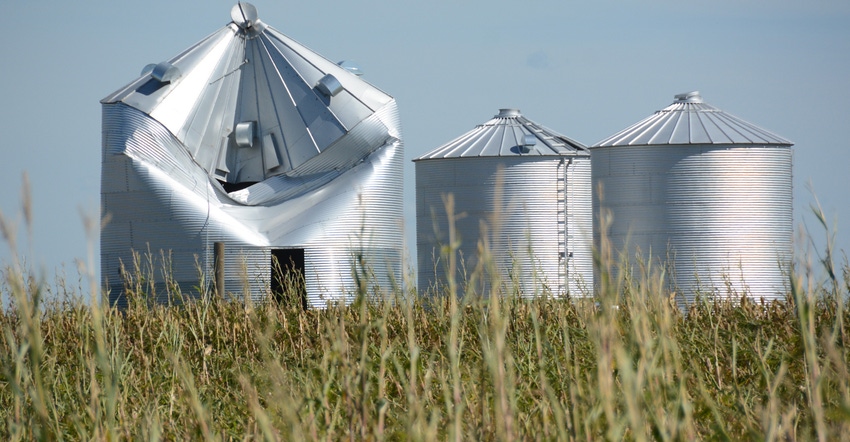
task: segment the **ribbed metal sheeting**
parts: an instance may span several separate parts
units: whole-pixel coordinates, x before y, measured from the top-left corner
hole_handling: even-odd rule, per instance
[[[673,105],[592,147],[593,183],[602,187],[602,193],[594,193],[594,214],[602,209],[611,214],[608,236],[615,251],[628,249],[632,264],[638,256],[664,264],[668,272],[670,288],[678,294],[681,304],[691,303],[698,293],[715,297],[738,297],[742,294],[769,299],[783,298],[787,292],[787,271],[792,251],[792,155],[790,142],[703,103],[698,93],[677,95]],[[713,121],[713,129],[701,132],[693,129],[709,127],[704,121]],[[710,132],[730,134],[708,138],[703,135]],[[691,130],[670,130],[677,125]],[[601,240],[598,228],[594,240]],[[640,145],[650,141],[658,144]]]
[[[420,290],[447,286],[447,257],[440,255],[449,242],[449,226],[444,201],[444,196],[453,195],[455,214],[459,215],[454,226],[459,242],[456,279],[460,286],[460,296],[468,291],[488,296],[494,288],[490,285],[491,269],[510,288],[517,287],[523,296],[537,296],[545,294],[579,296],[589,295],[592,284],[590,159],[584,146],[527,120],[515,110],[504,109],[495,118],[416,160],[416,182],[418,281]],[[487,243],[493,264],[489,269],[479,254],[479,245]],[[475,287],[464,287],[472,281]]]
[[[593,296],[593,246],[592,235],[593,223],[592,200],[592,157],[576,157],[567,169],[566,190],[566,198],[562,206],[566,205],[567,227],[565,234],[567,241],[567,261],[568,265],[567,274],[568,278],[567,285],[568,293],[573,297]]]
[[[366,275],[368,295],[381,296],[393,290],[401,279],[403,150],[397,106],[392,97],[257,20],[254,6],[240,2],[232,11],[233,22],[172,59],[145,70],[140,77],[103,100],[102,209],[109,221],[101,236],[101,261],[103,282],[113,303],[125,304],[120,264],[131,270],[135,252],[150,252],[148,263],[154,274],[144,274],[165,300],[178,287],[185,293],[198,293],[201,282],[211,283],[213,242],[225,242],[225,292],[261,299],[270,291],[272,252],[277,249],[303,249],[308,305],[318,307],[351,300]],[[219,181],[248,187],[228,193]]]
[[[163,124],[184,146],[193,159],[211,175],[231,183],[260,181],[271,176],[287,173],[291,176],[308,175],[337,168],[339,164],[332,155],[318,155],[330,148],[364,120],[391,101],[391,97],[357,76],[258,20],[246,28],[244,23],[230,23],[176,56],[158,65],[175,73],[166,80],[156,75],[156,69],[145,69],[140,77],[103,99],[102,103],[122,102],[144,112]],[[321,85],[330,78],[341,87],[330,91]],[[247,138],[241,142],[235,135],[242,123]],[[349,148],[361,149],[371,145],[349,144]]]
[[[416,160],[449,158],[498,157],[562,155],[585,155],[588,149],[579,142],[566,137],[523,116],[518,109],[504,108],[496,116],[461,136],[424,155]]]
[[[109,300],[119,305],[125,304],[120,267],[122,263],[131,271],[135,252],[150,255],[159,300],[164,300],[170,289],[162,272],[164,260],[168,263],[169,279],[186,294],[197,293],[201,272],[211,283],[212,243],[222,241],[226,246],[225,291],[240,296],[249,293],[257,300],[268,292],[271,272],[270,250],[278,248],[304,248],[308,302],[312,306],[323,306],[330,302],[348,302],[356,289],[353,271],[360,255],[371,275],[371,294],[387,293],[400,281],[402,232],[402,182],[403,150],[400,140],[393,141],[334,179],[288,200],[272,205],[244,206],[231,199],[199,168],[186,167],[187,157],[181,144],[159,123],[138,111],[122,104],[104,105],[104,150],[102,172],[102,208],[109,221],[101,234],[101,267],[103,282],[110,292]],[[397,118],[397,112],[393,108],[381,117],[390,122]]]
[[[178,287],[182,295],[189,298],[199,295],[199,289],[206,289],[201,282],[212,283],[212,245],[216,240],[225,242],[227,251],[225,272],[226,290],[241,296],[247,290],[257,300],[268,291],[270,275],[270,255],[262,237],[246,229],[234,229],[211,221],[211,215],[220,214],[215,190],[201,170],[180,167],[187,162],[187,156],[181,158],[182,148],[163,127],[137,110],[119,104],[103,106],[104,146],[101,187],[101,199],[103,211],[108,220],[101,232],[101,276],[110,302],[122,307],[126,305],[121,265],[132,274],[136,274],[135,261],[139,259],[141,275],[153,285],[157,302],[175,301]]]
[[[675,102],[651,116],[597,143],[594,147],[617,146],[671,145],[705,144],[715,145],[792,145],[790,141],[705,103],[698,91],[675,95]]]

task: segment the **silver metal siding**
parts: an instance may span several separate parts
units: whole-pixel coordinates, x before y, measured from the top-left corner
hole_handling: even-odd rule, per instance
[[[257,20],[255,7],[240,3],[230,17],[235,20],[103,100],[102,203],[104,215],[112,219],[102,232],[101,261],[104,286],[111,286],[110,301],[123,303],[120,264],[132,265],[133,251],[150,252],[148,277],[160,293],[177,284],[183,292],[201,292],[211,279],[213,242],[225,242],[225,291],[259,300],[267,294],[270,283],[271,249],[296,248],[304,250],[308,297],[312,306],[323,306],[329,301],[347,301],[356,290],[355,263],[372,271],[370,292],[376,296],[393,289],[401,278],[403,145],[395,100],[347,70]],[[340,88],[329,96],[314,88],[318,79],[332,76]],[[260,182],[238,192],[227,193],[216,178],[232,183]],[[256,132],[237,141],[232,132],[241,123],[248,123]],[[173,284],[169,287],[164,266]],[[244,11],[252,10],[249,21]]]
[[[356,289],[353,257],[360,253],[374,276],[370,293],[388,292],[401,280],[402,228],[402,175],[403,147],[400,138],[394,138],[333,181],[304,197],[273,206],[241,206],[233,202],[223,203],[203,170],[191,161],[179,142],[161,125],[140,112],[122,104],[104,104],[103,125],[102,203],[104,214],[112,219],[101,232],[101,261],[103,284],[110,289],[109,300],[122,306],[125,302],[119,269],[121,261],[131,270],[134,250],[143,253],[150,251],[158,300],[165,300],[169,292],[162,273],[164,252],[173,279],[185,294],[196,293],[201,271],[206,273],[207,284],[211,282],[213,241],[224,241],[227,249],[225,277],[226,291],[241,296],[248,293],[256,300],[263,298],[269,289],[271,248],[304,247],[308,297],[312,306],[324,306],[330,300],[348,301]],[[393,101],[376,116],[397,134],[398,114]]]
[[[792,250],[792,154],[789,146],[684,145],[680,146],[597,147],[592,149],[592,181],[603,186],[603,195],[594,192],[593,206],[597,222],[600,207],[609,210],[613,216],[609,236],[615,250],[622,250],[627,242],[632,257],[639,249],[645,259],[651,254],[653,260],[667,263],[671,287],[687,302],[691,302],[698,291],[720,297],[737,296],[745,291],[753,296],[775,299],[786,294],[786,272]],[[598,245],[599,231],[594,237]]]
[[[564,294],[568,288],[574,296],[578,280],[592,281],[592,273],[576,274],[591,267],[589,240],[581,241],[579,236],[582,229],[589,233],[590,219],[580,220],[582,214],[590,215],[590,187],[588,158],[576,158],[577,162],[564,168],[571,158],[562,156],[530,157],[506,157],[451,158],[416,161],[417,233],[419,284],[421,291],[435,283],[446,284],[446,270],[440,257],[440,247],[447,243],[449,230],[442,195],[454,194],[455,212],[462,215],[455,224],[460,242],[457,261],[466,268],[458,276],[459,281],[472,274],[479,261],[478,243],[482,236],[481,225],[487,224],[489,244],[493,260],[502,277],[517,276],[516,281],[525,296],[540,295],[545,288],[557,295]],[[560,257],[565,247],[574,251],[570,277],[569,287],[565,287],[563,264]],[[558,236],[564,234],[565,224],[570,226],[569,240],[577,243],[565,246]],[[559,209],[559,199],[563,200],[564,195],[569,195],[565,213]],[[577,180],[573,187],[564,183],[571,179]],[[574,204],[586,206],[574,210]],[[478,284],[479,292],[486,285]]]
[[[354,270],[370,272],[371,294],[378,285],[387,295],[394,286],[400,285],[402,270],[403,224],[403,148],[400,143],[385,148],[369,157],[366,161],[350,172],[353,181],[350,186],[340,182],[337,188],[347,190],[339,204],[332,204],[344,210],[325,214],[316,236],[305,243],[309,263],[306,271],[308,298],[310,305],[319,307],[343,299],[349,301],[356,290]],[[358,255],[362,255],[366,269],[361,269],[354,259]]]
[[[567,240],[568,278],[569,292],[571,297],[593,296],[593,231],[591,161],[591,157],[575,157],[567,169],[567,197],[566,201],[567,211]]]

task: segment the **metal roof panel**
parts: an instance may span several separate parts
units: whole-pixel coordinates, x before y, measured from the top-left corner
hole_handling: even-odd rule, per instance
[[[155,65],[154,69],[145,69],[140,77],[103,99],[103,103],[122,102],[147,114],[159,121],[184,144],[195,160],[211,175],[232,182],[260,181],[278,174],[299,175],[298,168],[345,136],[349,131],[392,101],[391,97],[348,70],[328,60],[257,19],[255,7],[241,2],[238,7],[252,10],[248,17],[237,13],[237,19],[167,61]],[[254,148],[239,148],[232,136],[236,124],[253,121],[256,127]],[[334,79],[334,94],[330,94],[318,82],[329,75]]]
[[[674,103],[667,107],[617,133],[596,143],[591,147],[631,146],[648,145],[739,144],[780,145],[792,145],[792,142],[705,103],[698,91],[676,95]]]
[[[500,109],[500,112],[491,119],[415,160],[444,158],[546,155],[588,156],[589,152],[586,146],[525,118],[517,109]],[[531,146],[526,145],[527,136],[537,141]]]

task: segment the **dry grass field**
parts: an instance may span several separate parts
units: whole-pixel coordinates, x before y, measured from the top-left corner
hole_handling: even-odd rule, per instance
[[[0,315],[0,438],[7,440],[690,440],[847,440],[850,436],[850,382],[846,301],[850,287],[850,265],[835,265],[832,250],[825,250],[813,265],[801,257],[792,269],[786,300],[770,303],[745,298],[736,303],[702,300],[683,312],[663,286],[664,273],[645,268],[643,274],[612,278],[613,257],[604,251],[596,256],[600,274],[597,293],[590,299],[521,298],[509,284],[493,284],[493,293],[470,293],[458,300],[452,284],[446,289],[376,293],[387,302],[365,301],[374,297],[367,280],[351,306],[304,311],[298,302],[245,303],[194,293],[201,301],[151,306],[144,271],[129,272],[130,307],[120,312],[103,304],[94,276],[84,270],[79,282],[50,282],[15,262],[2,272],[2,291],[13,301]],[[3,222],[7,243],[15,238]]]

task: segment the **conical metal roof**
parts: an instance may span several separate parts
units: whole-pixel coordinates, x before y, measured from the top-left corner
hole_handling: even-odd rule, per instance
[[[705,103],[698,91],[675,95],[675,102],[651,116],[597,143],[593,147],[660,145],[719,144],[791,145],[794,143]]]
[[[294,175],[314,173],[339,167],[324,160],[308,162],[343,138],[357,126],[391,101],[391,97],[359,78],[359,73],[337,65],[260,21],[253,5],[239,2],[232,10],[230,23],[168,61],[146,67],[139,78],[103,99],[102,103],[124,103],[149,115],[161,123],[182,142],[193,157],[211,176],[234,183],[261,181],[270,176],[283,174]],[[386,142],[387,128],[371,121],[376,127],[356,131],[361,149],[364,141],[375,149]]]
[[[483,157],[530,156],[555,155],[589,155],[587,147],[582,144],[535,123],[521,115],[518,109],[500,109],[499,113],[488,121],[459,137],[420,157],[413,161],[442,158]]]

